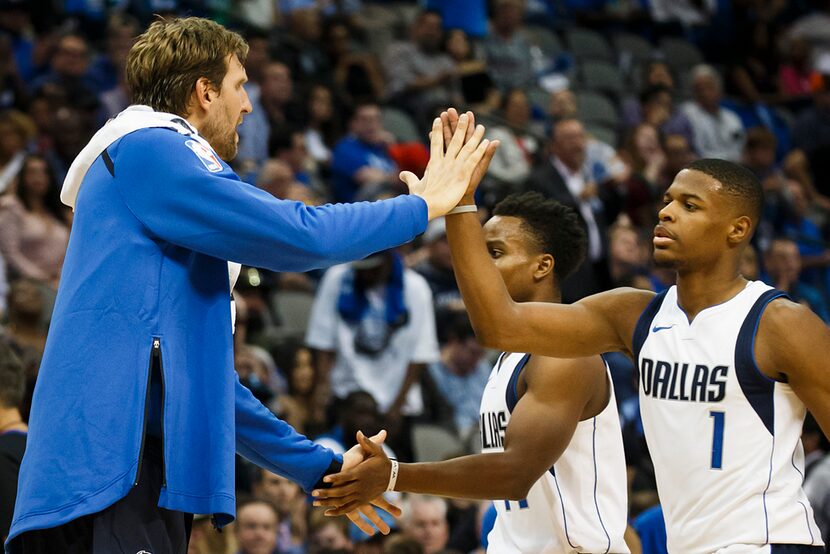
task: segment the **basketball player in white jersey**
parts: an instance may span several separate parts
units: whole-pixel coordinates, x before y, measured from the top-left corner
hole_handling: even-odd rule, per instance
[[[748,282],[738,274],[739,261],[760,219],[763,201],[761,186],[756,177],[740,165],[720,160],[697,160],[680,172],[666,192],[653,238],[655,263],[677,270],[677,284],[663,294],[621,288],[591,296],[571,305],[514,302],[498,279],[498,272],[489,258],[479,222],[474,214],[464,213],[447,217],[447,230],[459,285],[479,340],[488,346],[551,356],[581,357],[617,349],[635,358],[640,374],[641,412],[666,523],[669,552],[685,554],[710,553],[823,552],[822,541],[802,486],[804,454],[799,439],[806,406],[826,433],[830,435],[830,329],[808,309],[760,282]],[[473,203],[472,193],[461,204]]]
[[[624,539],[627,517],[626,471],[622,440],[613,388],[605,362],[599,355],[572,359],[558,359],[522,353],[503,353],[498,359],[482,397],[480,423],[482,454],[435,463],[399,464],[394,490],[437,495],[494,500],[498,516],[488,539],[488,552],[537,554],[629,552]],[[560,283],[583,261],[586,237],[573,210],[535,192],[509,196],[495,208],[495,216],[484,226],[487,250],[515,302],[560,302]],[[354,471],[334,478],[334,488],[319,492],[323,505],[332,505],[342,494],[344,504],[358,481],[372,483],[380,495],[388,487],[390,462],[374,444],[361,438],[361,446],[375,457]],[[336,487],[340,479],[347,484],[342,488]]]

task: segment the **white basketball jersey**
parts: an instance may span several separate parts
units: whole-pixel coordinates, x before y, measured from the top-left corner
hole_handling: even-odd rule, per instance
[[[626,471],[620,425],[610,378],[611,394],[607,407],[597,416],[579,423],[568,447],[555,464],[531,488],[526,499],[519,501],[496,500],[497,518],[488,538],[488,552],[496,554],[624,553],[629,552],[623,538],[626,527],[627,505]],[[511,413],[517,402],[516,386],[520,374],[529,359],[529,354],[502,354],[493,370],[482,398],[480,424],[483,452],[502,452],[505,433],[510,420]]]
[[[822,545],[822,539],[803,489],[804,457],[800,436],[806,409],[787,383],[771,380],[758,370],[754,356],[754,341],[761,315],[770,301],[785,294],[756,280],[727,302],[700,311],[691,324],[677,302],[676,286],[656,296],[639,319],[634,336],[634,350],[639,370],[641,416],[656,475],[658,491],[666,524],[669,551],[686,554],[709,553],[735,545],[729,551],[743,551],[739,545],[798,544]]]

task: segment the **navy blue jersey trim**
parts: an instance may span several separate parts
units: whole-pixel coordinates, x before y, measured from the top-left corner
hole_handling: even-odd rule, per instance
[[[658,312],[669,289],[666,289],[655,296],[650,302],[640,316],[638,320],[634,331],[632,343],[635,367],[639,373],[639,355],[643,345],[648,336],[652,321]]]
[[[517,364],[514,369],[506,390],[506,402],[508,410],[511,414],[518,402],[517,385],[519,377],[530,358],[530,354],[525,354],[521,360]]]
[[[769,378],[760,371],[757,365],[754,354],[754,345],[758,327],[764,310],[770,301],[787,295],[783,292],[773,289],[762,294],[757,300],[746,316],[738,335],[735,350],[735,367],[736,377],[744,395],[771,435],[774,435],[774,414],[773,395],[775,380]]]
[[[769,523],[768,512],[766,502],[766,494],[770,487],[773,468],[775,438],[773,433],[772,440],[772,447],[770,453],[769,467],[768,482],[762,494],[762,500],[764,512],[765,524],[765,534],[766,532],[765,544],[769,544]]]
[[[558,479],[556,475],[554,465],[549,470],[554,479],[554,482],[557,490],[557,494],[559,498],[561,507],[565,533],[567,542],[574,549],[578,548],[571,542],[571,540],[569,536],[566,512],[564,504],[564,500],[558,483]]]
[[[808,511],[804,503],[800,501],[798,501],[799,505],[800,503],[805,513],[805,518],[810,536],[811,540],[811,545],[815,545],[815,540],[810,523],[808,512]]]
[[[114,170],[114,163],[109,154],[106,148],[102,153],[102,157],[105,165],[112,177],[115,177]]]
[[[598,478],[598,472],[596,454],[596,439],[597,417],[593,417],[592,451],[594,472],[594,489],[593,493],[596,510],[598,518],[607,539],[607,547],[604,554],[608,554],[611,547],[611,542],[610,537],[602,519],[597,498]]]
[[[804,544],[772,544],[770,550],[771,554],[824,554],[824,547]]]

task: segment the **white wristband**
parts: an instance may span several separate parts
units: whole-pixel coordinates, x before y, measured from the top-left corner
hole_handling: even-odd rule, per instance
[[[448,212],[446,215],[451,215],[472,212],[476,212],[479,210],[475,204],[470,204],[468,205],[461,205],[457,206]]]
[[[386,492],[390,492],[394,491],[398,475],[399,469],[399,462],[395,459],[390,459],[391,464],[391,468],[389,482],[387,487]]]

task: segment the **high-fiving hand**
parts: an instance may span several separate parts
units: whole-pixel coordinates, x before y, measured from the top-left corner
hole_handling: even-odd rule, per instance
[[[441,117],[435,118],[430,135],[430,159],[423,177],[419,178],[411,172],[404,171],[399,176],[408,186],[410,193],[422,197],[428,206],[428,218],[431,220],[444,215],[455,207],[467,192],[473,175],[482,160],[493,155],[497,144],[483,138],[485,130],[481,125],[476,126],[471,112],[459,115],[452,133],[447,133],[447,127]]]
[[[379,434],[369,439],[361,432],[357,432],[358,445],[354,448],[361,447],[366,459],[357,465],[346,468],[345,457],[342,472],[333,475],[325,476],[324,481],[331,484],[331,488],[312,491],[314,505],[329,507],[325,514],[331,516],[346,515],[354,521],[351,515],[365,507],[371,510],[366,504],[370,499],[382,499],[382,493],[386,491],[390,476],[391,463],[381,446],[382,441],[377,442]],[[379,504],[375,504],[392,513],[394,512]],[[371,520],[378,526],[377,521]]]
[[[390,533],[390,527],[380,516],[374,506],[383,509],[398,518],[401,514],[400,508],[388,502],[382,495],[382,491],[372,495],[363,495],[363,502],[353,503],[347,510],[339,510],[336,515],[345,515],[359,528],[368,535],[373,535],[375,531],[370,522],[384,535]],[[353,469],[365,460],[363,444],[359,443],[343,454],[343,463],[340,475]],[[372,444],[383,453],[381,446],[386,438],[386,431],[381,431],[370,439],[368,439],[360,433],[359,437]],[[331,482],[327,476],[324,481]],[[371,454],[375,455],[376,451],[372,450]]]

